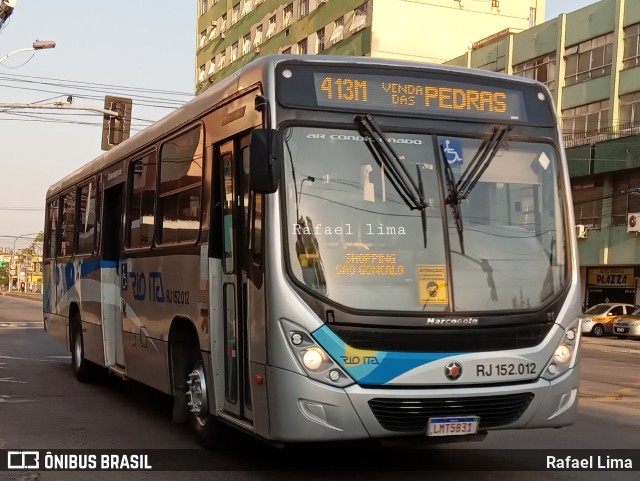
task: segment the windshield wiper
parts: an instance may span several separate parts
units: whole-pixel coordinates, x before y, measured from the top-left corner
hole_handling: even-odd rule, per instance
[[[370,114],[356,115],[354,119],[357,124],[367,146],[380,168],[385,171],[389,180],[407,206],[412,210],[421,210],[421,215],[424,247],[427,248],[427,222],[425,209],[428,205],[425,199],[423,183],[418,165],[416,163],[418,182],[410,175],[400,156],[386,140],[383,133]]]
[[[509,126],[496,126],[493,131],[491,136],[488,140],[484,140],[470,162],[467,168],[460,177],[457,182],[455,182],[452,168],[446,157],[444,146],[440,143],[440,154],[444,167],[445,178],[447,185],[448,194],[444,203],[451,206],[458,234],[461,251],[464,255],[463,226],[463,222],[460,207],[461,202],[467,198],[477,183],[492,161],[501,145],[505,134],[512,128]]]

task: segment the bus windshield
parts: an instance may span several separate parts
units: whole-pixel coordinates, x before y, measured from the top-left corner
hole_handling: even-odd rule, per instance
[[[503,141],[485,165],[478,179],[454,209],[447,206],[447,175],[454,183],[463,178],[475,155],[483,147],[483,139],[477,138],[395,132],[385,132],[385,141],[393,148],[406,173],[413,178],[426,207],[417,208],[403,198],[397,184],[358,130],[292,126],[283,131],[284,150],[287,253],[293,278],[307,289],[330,301],[354,309],[394,311],[499,311],[540,307],[562,288],[566,279],[566,244],[556,151],[549,143]]]

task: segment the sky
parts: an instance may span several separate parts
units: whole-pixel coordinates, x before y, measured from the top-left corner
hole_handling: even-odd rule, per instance
[[[16,50],[31,46],[35,40],[54,40],[56,48],[12,55],[0,64],[0,103],[66,103],[68,95],[73,97],[72,106],[104,107],[104,95],[133,97],[132,134],[165,116],[175,108],[191,99],[194,89],[197,7],[197,0],[67,0],[63,2],[48,0],[17,0],[15,10],[0,32],[0,58]],[[21,248],[29,245],[35,234],[43,230],[45,193],[51,184],[100,155],[102,115],[75,110],[19,110],[0,107],[0,246]],[[546,20],[591,4],[596,0],[546,0]]]

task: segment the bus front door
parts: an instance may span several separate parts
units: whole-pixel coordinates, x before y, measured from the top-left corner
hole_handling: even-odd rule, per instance
[[[249,135],[220,146],[218,159],[223,181],[221,186],[223,211],[221,232],[223,233],[222,284],[223,313],[222,317],[224,346],[222,355],[224,370],[224,410],[240,419],[253,420],[250,386],[248,379],[249,365],[247,315],[247,231],[249,206],[247,167],[243,161],[243,152],[248,152]]]
[[[104,190],[103,203],[103,231],[101,247],[102,251],[101,288],[102,323],[105,353],[105,365],[117,374],[124,375],[123,331],[121,303],[121,280],[119,276],[119,260],[121,249],[121,225],[123,198],[123,184],[119,184]]]

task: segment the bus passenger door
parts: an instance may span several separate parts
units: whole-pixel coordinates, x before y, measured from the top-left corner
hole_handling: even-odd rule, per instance
[[[224,392],[224,407],[226,411],[242,419],[253,419],[250,386],[248,379],[249,366],[247,316],[247,236],[246,227],[248,223],[248,180],[242,154],[249,146],[249,135],[240,139],[220,145],[219,158],[223,180],[222,187],[223,223],[221,231],[223,235],[222,284],[224,343],[223,351],[225,387]]]
[[[105,350],[105,356],[106,366],[120,374],[124,374],[123,332],[121,302],[121,280],[119,276],[119,261],[121,249],[121,232],[123,209],[123,184],[119,184],[104,190],[103,203],[102,253],[101,282],[101,296],[102,322]]]

